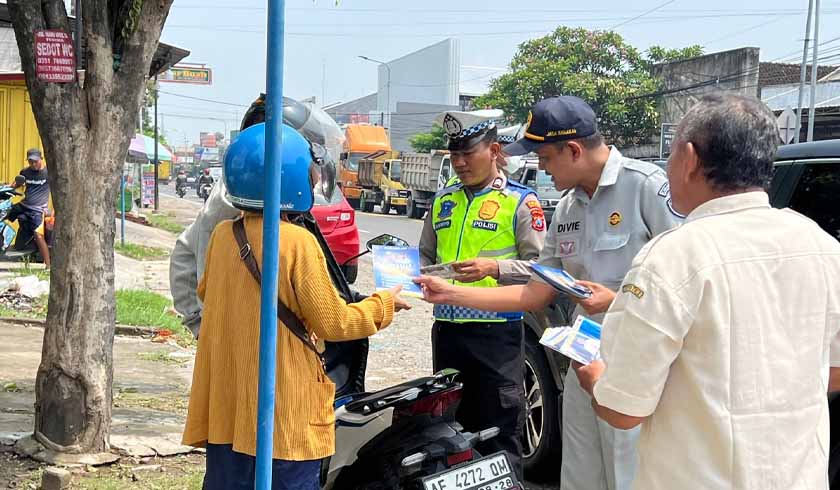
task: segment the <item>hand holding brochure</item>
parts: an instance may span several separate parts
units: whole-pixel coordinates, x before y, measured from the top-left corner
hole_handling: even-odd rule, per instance
[[[457,278],[460,275],[455,271],[453,266],[456,262],[451,262],[449,263],[428,265],[430,266],[421,267],[420,272],[424,275],[438,277],[448,280]]]
[[[600,343],[601,325],[583,316],[578,316],[573,326],[569,327],[550,328],[546,330],[540,340],[541,344],[554,350],[582,364],[587,365],[600,358]]]
[[[551,286],[568,295],[581,299],[586,299],[592,296],[592,291],[588,288],[578,284],[574,277],[562,269],[558,269],[532,263],[531,267],[534,272]]]
[[[375,284],[377,290],[386,290],[398,285],[403,285],[402,295],[422,297],[422,291],[419,285],[415,284],[411,279],[420,275],[420,268],[419,251],[417,247],[394,247],[373,245],[372,249]]]

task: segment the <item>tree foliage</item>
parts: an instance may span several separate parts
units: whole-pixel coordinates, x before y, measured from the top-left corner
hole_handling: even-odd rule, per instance
[[[563,95],[575,95],[588,102],[597,114],[601,132],[614,144],[633,144],[643,142],[656,132],[659,122],[655,97],[649,96],[658,90],[659,82],[650,74],[653,64],[703,54],[700,45],[679,49],[667,49],[655,46],[644,53],[629,44],[617,33],[608,31],[592,31],[581,28],[560,27],[549,35],[522,43],[510,64],[511,71],[492,81],[490,92],[476,101],[476,106],[503,109],[511,123],[524,123],[532,106],[544,98]]]
[[[430,132],[417,134],[409,139],[409,143],[416,152],[429,152],[433,150],[446,148],[447,142],[447,137],[443,128],[439,124],[434,124]]]

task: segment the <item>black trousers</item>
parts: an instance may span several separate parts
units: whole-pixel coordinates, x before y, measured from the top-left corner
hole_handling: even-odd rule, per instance
[[[16,239],[13,246],[15,250],[35,249],[35,245],[31,243],[38,227],[43,223],[43,211],[30,209],[22,206],[19,202],[11,207],[6,219],[11,222],[18,221],[19,227]]]
[[[523,325],[522,321],[499,323],[458,323],[435,321],[432,336],[435,371],[451,367],[460,371],[460,380],[464,385],[463,396],[456,415],[457,420],[468,432],[475,432],[492,427],[497,427],[501,430],[498,436],[479,444],[476,448],[483,456],[505,450],[518,477],[522,479],[522,438],[525,414]]]

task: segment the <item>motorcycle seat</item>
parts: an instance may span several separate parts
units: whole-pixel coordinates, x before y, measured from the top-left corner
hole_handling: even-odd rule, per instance
[[[347,411],[353,413],[369,413],[381,410],[385,408],[395,401],[399,400],[400,396],[411,390],[418,390],[437,380],[437,377],[425,377],[413,380],[375,392],[361,394],[352,401],[344,405]]]

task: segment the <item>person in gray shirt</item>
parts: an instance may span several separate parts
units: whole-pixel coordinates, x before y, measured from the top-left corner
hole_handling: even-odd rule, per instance
[[[567,191],[557,205],[539,261],[543,265],[564,269],[593,291],[592,298],[578,301],[575,316],[585,313],[595,321],[601,320],[638,251],[655,236],[678,225],[682,218],[672,209],[666,174],[655,165],[623,157],[617,149],[606,145],[598,130],[594,110],[578,97],[565,96],[543,100],[534,107],[523,139],[505,147],[504,152],[511,155],[521,155],[532,151],[538,154],[540,167],[551,175],[556,188]],[[630,488],[638,463],[636,448],[639,430],[621,431],[598,419],[591,406],[591,397],[581,388],[574,370],[569,369],[565,380],[563,402],[563,459],[561,467],[561,488],[565,490],[626,490]],[[556,298],[557,290],[535,277],[526,285],[492,289],[459,288],[433,277],[422,277],[416,281],[422,284],[427,301],[476,308],[491,308],[497,311],[534,311],[544,308]]]
[[[26,250],[37,247],[46,268],[50,269],[50,261],[49,248],[43,235],[37,232],[44,220],[44,214],[48,211],[50,195],[50,189],[47,169],[39,149],[33,148],[27,151],[27,158],[28,166],[21,170],[20,174],[16,177],[12,187],[16,189],[24,186],[25,192],[23,200],[12,206],[6,218],[9,222],[18,221],[19,225],[19,231],[14,245],[16,250]]]

